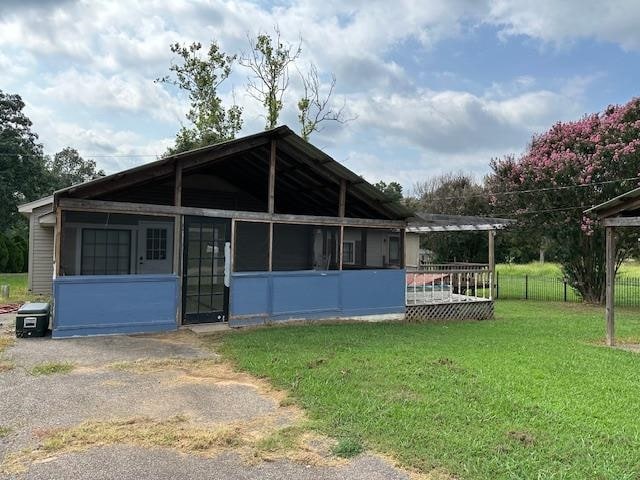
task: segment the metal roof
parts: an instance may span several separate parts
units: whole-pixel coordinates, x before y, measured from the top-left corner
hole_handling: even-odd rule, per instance
[[[636,188],[600,204],[585,210],[585,213],[593,213],[603,218],[620,212],[626,210],[625,206],[640,197],[640,188]],[[632,209],[636,211],[639,207],[638,205],[634,205]],[[605,212],[610,212],[608,216]]]
[[[371,207],[381,211],[386,215],[396,219],[405,219],[414,215],[411,211],[397,201],[391,200],[378,189],[315,146],[301,138],[287,126],[281,126],[273,129],[240,138],[227,141],[168,156],[158,160],[110,175],[66,188],[53,193],[56,202],[59,197],[81,195],[99,185],[113,183],[115,189],[119,179],[132,175],[148,171],[150,175],[167,168],[172,164],[179,162],[187,162],[195,157],[200,157],[210,154],[212,161],[242,147],[243,144],[251,145],[277,138],[279,144],[302,154],[313,162],[314,168],[322,172],[329,179],[345,179],[348,183],[349,189],[358,193],[367,199]]]
[[[503,229],[516,222],[515,220],[502,218],[475,216],[466,216],[439,214],[434,214],[423,212],[419,212],[412,218],[408,222],[407,232],[414,233],[440,232],[451,231],[486,231]]]

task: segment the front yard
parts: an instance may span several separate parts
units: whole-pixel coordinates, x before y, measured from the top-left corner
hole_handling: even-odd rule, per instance
[[[341,324],[265,328],[227,334],[223,339],[222,351],[246,371],[269,378],[278,387],[286,389],[308,411],[317,430],[335,436],[356,452],[360,446],[391,454],[405,465],[427,473],[446,472],[458,477],[472,479],[518,478],[585,478],[636,479],[640,474],[640,355],[606,348],[598,343],[603,337],[603,308],[578,305],[529,302],[502,301],[497,304],[496,321],[441,324]],[[618,310],[618,337],[640,339],[640,315],[635,311]]]

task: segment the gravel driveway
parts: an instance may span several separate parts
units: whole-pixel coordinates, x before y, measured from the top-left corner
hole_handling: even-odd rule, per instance
[[[219,478],[232,479],[406,479],[410,476],[373,454],[362,454],[348,461],[336,458],[330,452],[331,440],[303,433],[282,448],[274,447],[283,432],[299,432],[305,415],[285,400],[286,394],[274,390],[263,381],[235,371],[227,365],[196,335],[183,331],[165,335],[99,337],[65,340],[37,339],[18,339],[0,355],[0,360],[14,367],[0,372],[0,478],[35,479],[207,479]],[[74,368],[65,373],[35,375],[33,368],[48,363],[65,364]],[[208,432],[224,431],[235,434],[221,441],[208,439]],[[11,322],[4,318],[1,334],[5,339],[12,335]]]

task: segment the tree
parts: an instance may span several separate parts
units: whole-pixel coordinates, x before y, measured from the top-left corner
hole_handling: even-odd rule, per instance
[[[463,173],[450,173],[434,177],[425,181],[417,183],[414,187],[414,198],[409,202],[413,210],[436,214],[484,216],[490,215],[490,207],[487,195],[483,185],[474,181],[472,177]],[[474,232],[439,232],[423,236],[422,246],[434,252],[435,261],[444,263],[452,261],[467,262],[486,261],[488,256],[487,236]]]
[[[577,121],[559,122],[544,134],[534,137],[527,152],[519,158],[509,157],[492,161],[492,174],[489,181],[493,204],[516,214],[522,229],[534,238],[544,235],[562,266],[565,275],[584,300],[590,302],[602,302],[604,298],[605,274],[604,243],[604,229],[593,219],[583,213],[585,209],[614,197],[638,185],[640,166],[640,99],[636,98],[624,106],[609,106],[604,112],[588,115]],[[638,250],[637,233],[620,231],[617,265]]]
[[[391,200],[395,201],[399,201],[403,199],[402,187],[399,183],[394,181],[387,183],[383,181],[378,181],[374,186],[376,187]]]
[[[45,163],[41,144],[37,143],[38,137],[31,129],[32,123],[23,111],[25,104],[20,96],[15,94],[6,94],[0,89],[0,231],[7,232],[20,228],[24,229],[24,219],[17,213],[17,205],[29,201],[36,199],[46,193],[45,170]]]
[[[235,138],[242,126],[242,108],[235,104],[226,110],[218,93],[218,87],[230,76],[232,64],[236,59],[236,55],[228,55],[221,51],[217,43],[213,40],[205,55],[201,59],[202,44],[195,42],[188,46],[177,43],[170,46],[171,51],[179,57],[180,63],[171,65],[169,69],[171,74],[156,80],[156,82],[173,85],[186,92],[190,102],[190,109],[185,118],[191,123],[190,127],[182,126],[176,137],[175,146],[166,153],[171,154]]]
[[[0,272],[6,272],[9,261],[9,252],[6,238],[0,231]]]
[[[75,148],[67,147],[54,155],[53,159],[47,160],[47,166],[50,176],[50,187],[52,191],[58,190],[73,185],[88,181],[105,175],[104,170],[98,170],[95,161],[90,159],[86,160],[81,157]]]
[[[248,78],[247,92],[266,108],[266,129],[271,129],[277,126],[279,116],[283,106],[283,97],[289,85],[289,68],[301,54],[301,42],[296,46],[282,42],[279,28],[275,26],[273,38],[265,33],[259,33],[255,39],[248,37],[250,50],[242,56],[239,63],[252,71],[252,76]]]
[[[313,132],[321,131],[321,124],[325,122],[331,121],[343,124],[355,119],[356,117],[347,118],[345,113],[346,99],[338,109],[334,107],[331,102],[336,83],[336,79],[333,73],[328,86],[322,84],[316,66],[311,64],[309,70],[305,75],[301,74],[301,79],[304,91],[302,98],[298,102],[298,117],[301,127],[301,137],[308,141]]]

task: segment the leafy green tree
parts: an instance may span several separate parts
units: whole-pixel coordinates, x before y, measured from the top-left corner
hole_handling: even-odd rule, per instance
[[[179,57],[179,63],[171,65],[169,69],[172,74],[155,80],[160,83],[172,85],[187,93],[190,103],[190,109],[186,116],[191,126],[182,126],[176,137],[175,146],[169,149],[167,153],[172,154],[223,141],[233,139],[242,127],[242,108],[236,105],[226,109],[218,93],[218,87],[230,76],[232,64],[236,59],[236,55],[228,55],[221,51],[217,43],[213,41],[203,58],[201,54],[202,45],[198,41],[186,46],[176,43],[170,46],[171,51]]]
[[[492,162],[493,173],[489,180],[494,205],[517,216],[522,229],[534,237],[543,235],[561,264],[565,275],[584,300],[590,302],[602,302],[604,298],[605,276],[604,227],[583,212],[589,207],[604,202],[637,186],[640,169],[640,98],[634,98],[625,105],[610,106],[604,112],[588,115],[576,121],[558,122],[547,132],[534,138],[527,152],[519,158],[509,157]],[[620,229],[617,265],[638,251],[637,233]]]
[[[378,181],[374,186],[376,187],[391,200],[395,201],[399,201],[403,199],[402,187],[399,183],[394,181],[387,183],[383,181]]]
[[[6,272],[9,261],[9,252],[5,235],[0,232],[0,272]]]
[[[279,28],[275,26],[273,37],[265,33],[259,33],[255,39],[249,38],[249,51],[242,56],[239,63],[249,69],[252,75],[248,79],[247,89],[249,94],[266,108],[266,129],[271,129],[277,126],[280,113],[283,107],[283,97],[289,85],[289,67],[297,60],[301,53],[301,42],[296,46],[282,42]]]
[[[489,216],[490,212],[489,200],[482,184],[476,182],[468,175],[461,173],[449,173],[415,184],[415,197],[408,202],[415,211],[436,214],[481,216]],[[422,236],[422,247],[430,250],[434,253],[435,261],[444,263],[452,261],[465,262],[487,261],[488,251],[488,241],[487,236],[476,232],[437,232]]]
[[[36,199],[47,193],[45,160],[43,154],[42,145],[38,143],[38,137],[31,129],[32,123],[23,111],[25,104],[20,96],[15,94],[7,94],[0,90],[0,231],[7,232],[25,228],[24,219],[17,213],[17,205]]]
[[[80,156],[77,150],[71,147],[67,147],[54,155],[53,159],[49,159],[46,165],[50,175],[50,187],[52,191],[58,190],[73,185],[88,181],[106,175],[103,170],[97,169],[96,162],[90,158],[86,160]]]

